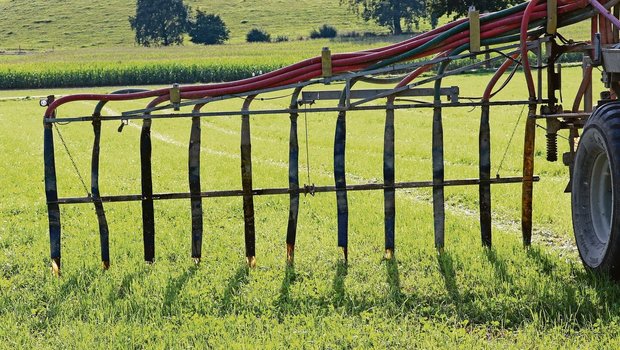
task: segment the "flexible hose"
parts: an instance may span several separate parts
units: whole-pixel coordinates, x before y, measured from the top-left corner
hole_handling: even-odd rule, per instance
[[[469,21],[463,18],[402,42],[375,49],[332,55],[333,74],[360,71],[368,71],[388,66],[399,62],[427,57],[448,52],[461,52],[467,49],[469,40]],[[530,65],[527,59],[527,43],[528,35],[539,35],[539,28],[546,15],[546,4],[538,4],[539,0],[535,0],[481,17],[481,41],[486,45],[521,40],[521,49],[528,88],[531,97],[535,93]],[[322,75],[322,57],[315,57],[255,77],[229,82],[181,87],[181,98],[192,99],[240,93],[282,86],[318,78]],[[169,100],[169,89],[158,89],[152,91],[117,95],[95,94],[83,94],[67,96],[58,99],[48,106],[45,116],[50,117],[58,107],[66,103],[79,100],[116,101],[157,98],[150,103],[156,105]],[[595,11],[586,9],[590,2],[599,12],[606,7],[594,0],[558,0],[559,26],[592,17]],[[406,85],[431,66],[422,66],[413,72],[400,83]],[[511,34],[519,33],[518,38]]]

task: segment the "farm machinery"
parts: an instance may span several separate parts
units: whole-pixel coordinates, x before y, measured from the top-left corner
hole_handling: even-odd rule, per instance
[[[127,89],[108,94],[80,94],[42,100],[41,105],[47,108],[44,117],[44,166],[52,267],[54,274],[61,274],[61,205],[87,203],[94,205],[98,221],[102,262],[105,269],[110,266],[109,231],[104,204],[133,201],[141,203],[144,252],[144,260],[152,263],[155,258],[155,202],[163,200],[186,200],[191,214],[191,256],[198,263],[202,257],[203,225],[203,202],[205,198],[238,196],[243,198],[245,252],[248,266],[256,265],[254,196],[288,195],[290,202],[286,235],[286,260],[293,264],[301,194],[335,193],[337,207],[337,240],[346,261],[348,257],[348,193],[352,191],[382,191],[384,195],[385,257],[391,260],[395,251],[396,190],[432,187],[435,247],[442,252],[445,232],[445,188],[452,186],[478,186],[481,241],[484,246],[492,247],[491,187],[499,184],[522,183],[522,207],[521,228],[524,246],[529,247],[532,241],[533,184],[540,179],[534,174],[535,138],[538,123],[546,123],[547,161],[558,161],[557,137],[560,130],[568,130],[570,148],[561,158],[569,168],[574,231],[579,252],[586,268],[620,278],[620,104],[616,100],[620,93],[619,0],[534,0],[498,12],[482,14],[472,8],[468,17],[392,45],[359,52],[333,54],[325,47],[320,55],[274,71],[237,81],[173,87],[153,90]],[[102,195],[99,185],[99,166],[102,122],[140,120],[141,194]],[[205,190],[201,184],[201,119],[220,116],[241,116],[240,154],[242,189]],[[254,188],[253,183],[250,123],[253,115],[287,115],[290,120],[288,186],[279,188]],[[385,111],[383,179],[380,183],[348,184],[346,169],[346,115],[360,111]],[[153,193],[151,128],[159,119],[191,118],[188,152],[188,193]],[[57,190],[54,132],[57,123],[91,122],[94,134],[90,190],[86,197],[60,197]],[[395,181],[395,113],[411,109],[432,109],[432,178],[427,181]],[[298,120],[300,113],[319,113],[337,114],[333,147],[333,186],[320,186],[300,183]],[[477,178],[445,179],[443,112],[448,109],[468,106],[481,108],[479,128],[479,174]],[[518,177],[491,177],[490,114],[494,106],[527,106],[523,154],[523,174]],[[442,86],[442,79],[494,63],[498,68],[478,100],[459,99],[459,88]],[[564,109],[556,95],[562,88],[560,58],[568,52],[583,54],[583,78],[572,106]],[[520,100],[499,100],[494,97],[502,87],[496,87],[505,74],[505,86],[519,68],[525,76],[527,95]],[[591,41],[578,42],[564,38],[556,29],[587,20],[591,20]],[[276,91],[291,92],[290,104],[278,109],[252,109],[252,102]],[[76,101],[95,101],[97,105],[90,116],[57,117],[56,111],[62,106]],[[145,108],[104,116],[101,111],[109,102],[147,100]],[[234,98],[244,99],[242,110],[203,111],[203,107]],[[598,66],[601,70],[606,89],[597,104],[593,103],[592,74]],[[386,86],[381,89],[356,89],[359,82]],[[329,107],[309,108],[316,100],[330,103]],[[452,69],[450,64],[459,61],[466,63]],[[316,91],[315,86],[323,86],[326,90]],[[420,86],[434,84],[432,88]]]

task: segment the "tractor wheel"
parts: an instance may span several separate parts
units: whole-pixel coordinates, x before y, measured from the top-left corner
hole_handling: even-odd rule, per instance
[[[580,256],[586,268],[594,272],[606,274],[616,280],[620,280],[620,103],[611,103],[603,106],[593,113],[586,123],[577,148],[574,166],[572,184],[572,218],[575,237]]]

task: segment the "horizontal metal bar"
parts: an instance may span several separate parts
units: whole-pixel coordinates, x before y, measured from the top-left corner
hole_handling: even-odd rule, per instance
[[[141,115],[121,116],[109,116],[97,117],[98,120],[105,121],[135,120],[150,119],[167,119],[201,117],[215,117],[238,116],[242,113],[238,111],[226,111],[222,112],[181,113]],[[513,101],[472,102],[446,103],[437,104],[431,103],[401,104],[395,104],[392,108],[396,110],[401,109],[410,109],[433,108],[437,106],[444,108],[473,107],[480,107],[484,105],[495,106],[518,106],[531,104],[532,102],[528,100],[517,100]],[[286,114],[287,116],[292,112],[301,113],[315,113],[328,112],[351,111],[364,111],[385,110],[388,106],[383,105],[369,105],[349,108],[345,107],[308,108],[292,110],[291,108],[272,110],[258,110],[243,112],[250,115],[263,115]],[[44,118],[44,123],[50,124],[55,123],[90,122],[95,118],[91,116],[84,116],[82,117],[54,118]],[[546,103],[549,101],[544,99],[542,103]]]
[[[539,119],[559,118],[568,119],[578,119],[585,118],[589,117],[592,113],[582,112],[578,112],[580,113],[563,113],[553,114],[535,115],[534,118]]]
[[[302,101],[331,100],[340,100],[342,93],[341,91],[330,90],[332,91],[306,91],[302,92]],[[362,99],[372,97],[378,94],[393,91],[393,89],[367,89],[365,90],[351,90],[350,95],[350,99]],[[409,97],[416,96],[414,97],[427,96],[434,96],[435,92],[434,88],[416,88],[414,89],[410,89],[394,94],[398,97]],[[459,93],[459,88],[455,86],[447,88],[441,88],[440,93],[447,96],[457,96]]]
[[[244,190],[233,190],[209,191],[192,196],[192,193],[169,193],[155,194],[149,199],[156,200],[185,199],[192,198],[210,198],[244,196]],[[256,196],[294,194],[294,193],[305,194],[310,194],[332,192],[337,191],[336,186],[306,186],[298,189],[280,188],[252,189],[252,195]],[[361,191],[374,190],[397,189],[424,188],[435,186],[432,181],[423,181],[421,182],[405,182],[395,183],[393,187],[378,183],[364,184],[346,185],[345,191]],[[497,178],[484,181],[477,179],[448,180],[439,185],[448,187],[478,185],[481,184],[502,184],[519,183],[523,182],[523,177],[508,177],[506,178]],[[101,202],[124,202],[139,201],[147,199],[141,195],[115,195],[100,197]],[[69,198],[62,198],[47,204],[76,204],[91,203],[95,200],[91,197],[71,197]],[[537,183],[540,178],[536,175],[532,181]]]

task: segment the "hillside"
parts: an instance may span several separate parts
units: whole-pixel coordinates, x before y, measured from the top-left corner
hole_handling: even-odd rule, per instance
[[[385,32],[384,28],[361,21],[334,0],[298,1],[294,10],[284,12],[285,5],[291,7],[291,1],[279,0],[229,0],[212,0],[207,7],[207,0],[186,0],[193,8],[220,14],[230,26],[232,39],[224,46],[193,45],[188,39],[183,46],[147,48],[136,46],[127,19],[135,10],[135,0],[112,0],[95,4],[81,0],[54,1],[52,6],[45,1],[0,0],[0,8],[3,18],[0,22],[0,88],[7,89],[41,87],[106,86],[115,85],[158,84],[171,82],[190,83],[229,80],[250,76],[256,72],[266,71],[318,55],[323,47],[329,46],[333,53],[359,51],[383,46],[404,40],[411,35],[325,39],[297,41],[302,36],[307,37],[310,31],[324,23],[336,26],[342,33],[371,31],[377,33]],[[249,44],[244,42],[245,33],[252,27],[262,27],[271,33],[272,37],[286,36],[292,41],[281,43],[259,43]],[[589,23],[583,22],[560,31],[568,38],[583,40],[589,36]],[[26,49],[29,54],[15,54],[17,48]],[[423,24],[419,30],[428,29],[428,24]],[[440,22],[447,22],[449,18],[443,18]]]
[[[53,1],[35,0],[0,0],[0,12],[2,16],[0,23],[0,49],[27,49],[46,50],[71,48],[107,47],[130,46],[134,45],[134,37],[128,23],[128,17],[135,13],[135,0],[112,0],[101,2],[96,2],[85,0],[57,0]],[[192,8],[219,14],[230,28],[231,36],[229,43],[244,43],[246,32],[256,26],[265,29],[273,36],[287,36],[291,41],[308,35],[311,30],[325,23],[335,26],[342,33],[351,31],[385,33],[386,29],[359,19],[336,0],[185,0]],[[568,34],[576,34],[587,33],[582,26]],[[185,46],[194,46],[187,39]],[[428,24],[422,23],[422,30],[427,28]]]
[[[133,45],[133,33],[129,26],[128,17],[135,13],[135,0],[113,0],[98,2],[83,0],[46,1],[40,0],[0,0],[0,12],[2,16],[0,23],[0,48],[30,48],[35,49],[80,48],[99,46],[124,46]],[[333,25],[340,31],[366,31],[385,32],[385,30],[371,23],[366,23],[352,14],[336,0],[185,0],[194,9],[220,14],[231,30],[231,43],[244,42],[246,32],[256,26],[265,29],[274,36],[282,35],[294,40],[301,36],[307,36],[312,29],[326,23]],[[185,45],[192,45],[188,40]]]

